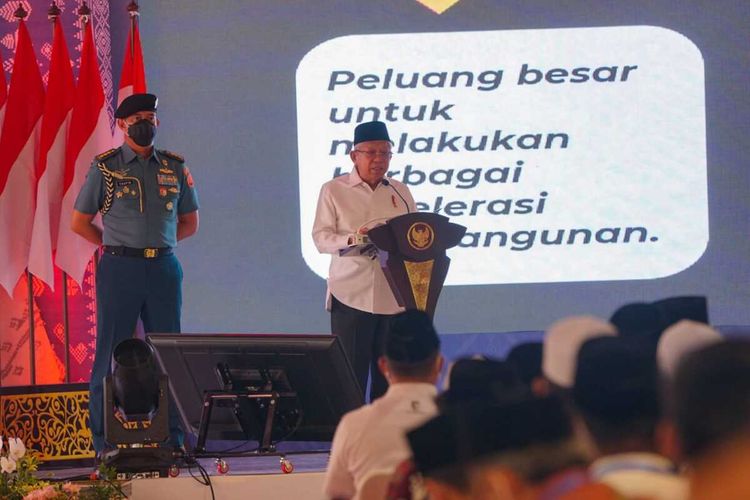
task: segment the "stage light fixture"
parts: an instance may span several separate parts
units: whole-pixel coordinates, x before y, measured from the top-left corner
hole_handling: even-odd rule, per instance
[[[168,418],[169,412],[169,388],[168,377],[159,372],[152,347],[141,339],[128,339],[117,345],[113,353],[111,374],[104,380],[104,423],[105,439],[114,449],[105,453],[102,458],[105,464],[115,468],[119,474],[141,475],[146,474],[150,477],[165,477],[182,457],[169,447],[164,446],[169,436]]]

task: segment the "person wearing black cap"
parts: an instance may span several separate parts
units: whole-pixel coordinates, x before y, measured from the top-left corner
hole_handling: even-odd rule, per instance
[[[367,384],[368,370],[371,378],[370,400],[383,394],[387,386],[375,363],[379,354],[379,346],[391,316],[403,310],[397,303],[377,260],[367,255],[340,256],[338,251],[361,240],[370,228],[397,216],[416,210],[416,206],[408,187],[398,181],[385,179],[392,154],[392,143],[385,124],[378,121],[361,123],[355,129],[350,158],[354,164],[353,170],[324,184],[320,192],[312,234],[315,245],[320,252],[332,255],[329,272],[326,308],[331,314],[331,332],[340,338],[364,394]]]
[[[626,497],[649,498],[656,500],[682,500],[688,497],[687,481],[677,473],[676,465],[665,455],[666,450],[660,438],[662,431],[658,385],[658,373],[652,339],[637,337],[600,337],[588,341],[580,348],[573,392],[573,399],[598,450],[598,457],[589,468],[592,479],[610,486]]]
[[[97,343],[90,384],[90,423],[95,451],[99,454],[105,449],[103,415],[103,378],[109,373],[113,347],[133,336],[139,316],[146,332],[180,332],[182,268],[172,252],[178,241],[194,234],[198,227],[198,200],[192,177],[182,157],[168,151],[154,149],[154,139],[159,122],[156,117],[157,99],[154,94],[135,94],[123,100],[115,113],[117,127],[124,132],[124,143],[119,147],[96,156],[75,203],[71,225],[72,230],[96,245],[104,245],[96,276],[97,312]],[[170,412],[170,442],[176,446],[183,444],[176,412]],[[103,230],[92,222],[98,211],[102,214]]]
[[[565,402],[555,395],[537,399],[527,394],[500,402],[474,403],[455,407],[407,433],[415,467],[425,480],[425,485],[430,498],[447,499],[576,499],[620,499],[609,486],[592,484],[585,469],[588,454]]]
[[[443,364],[438,336],[428,315],[419,310],[409,310],[394,316],[391,328],[385,335],[384,354],[378,360],[378,366],[390,385],[383,397],[343,416],[335,432],[325,482],[325,492],[328,498],[353,498],[366,481],[368,473],[379,472],[388,475],[411,454],[404,434],[438,413],[435,399],[437,392],[435,385]]]

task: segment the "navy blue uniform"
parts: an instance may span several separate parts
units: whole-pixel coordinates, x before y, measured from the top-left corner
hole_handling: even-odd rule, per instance
[[[150,158],[142,159],[126,144],[96,157],[75,203],[75,209],[86,214],[102,213],[104,251],[98,265],[96,280],[97,306],[97,337],[96,352],[90,384],[90,425],[96,452],[104,450],[103,399],[103,378],[110,373],[112,351],[121,341],[131,338],[140,316],[146,332],[180,332],[182,269],[172,250],[175,246],[178,216],[196,211],[199,207],[192,177],[182,158],[167,151],[154,150]],[[176,412],[170,411],[170,432],[172,445],[183,443]]]

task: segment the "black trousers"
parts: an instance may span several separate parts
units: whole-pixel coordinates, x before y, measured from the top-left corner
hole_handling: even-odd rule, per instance
[[[386,393],[388,383],[378,368],[377,361],[382,354],[385,335],[390,325],[391,315],[374,314],[350,307],[342,303],[332,296],[331,315],[331,333],[338,336],[351,363],[363,394],[365,397],[369,371],[370,379],[370,402]]]

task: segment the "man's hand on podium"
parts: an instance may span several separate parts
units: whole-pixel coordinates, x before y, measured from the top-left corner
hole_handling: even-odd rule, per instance
[[[368,244],[362,249],[361,254],[366,256],[373,260],[377,258],[379,252],[377,248],[374,244]]]
[[[347,243],[350,246],[355,246],[368,244],[370,242],[369,237],[365,234],[358,233],[349,235]]]

